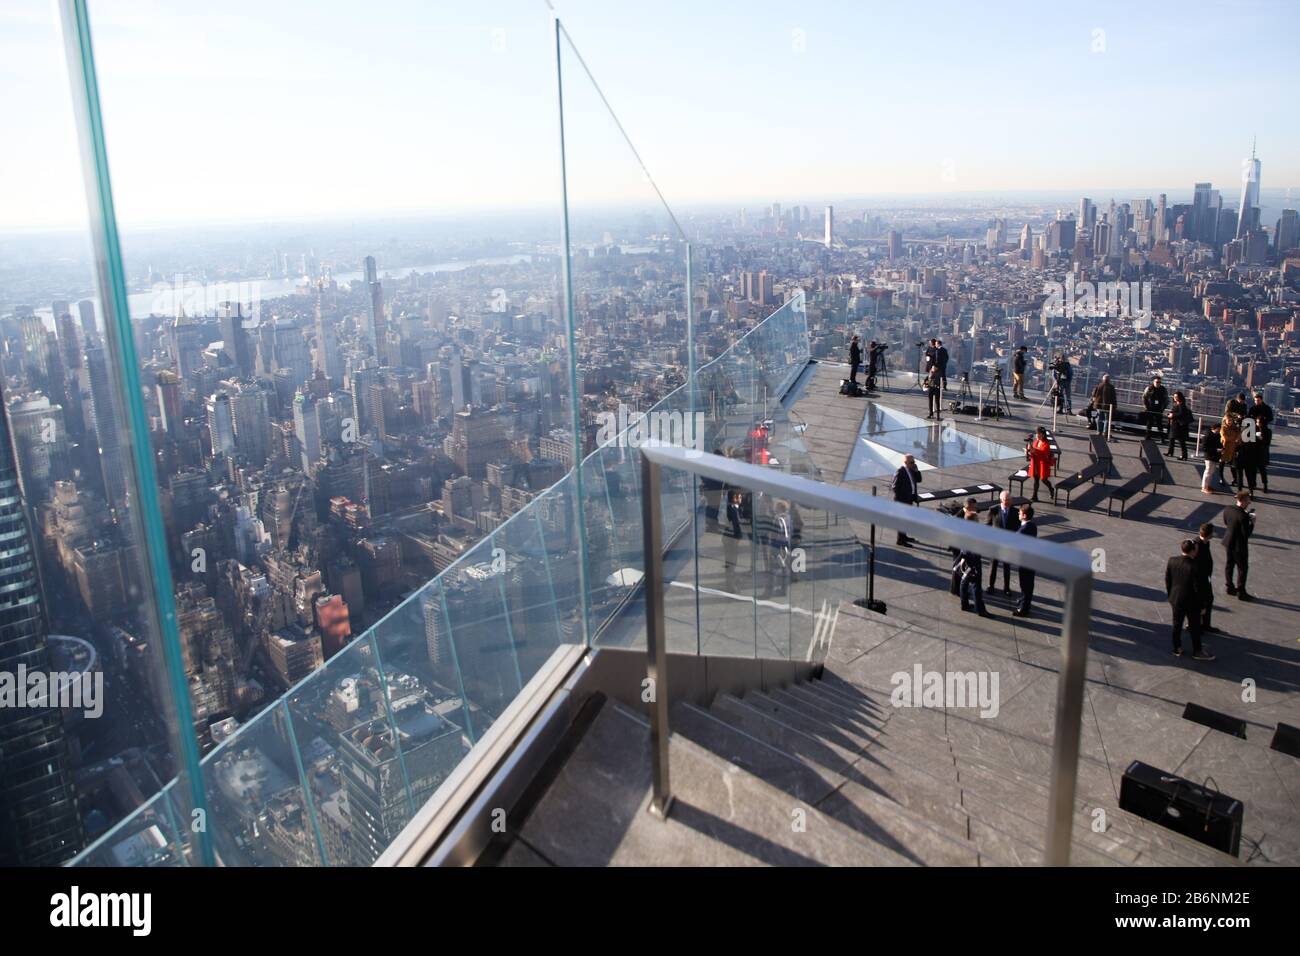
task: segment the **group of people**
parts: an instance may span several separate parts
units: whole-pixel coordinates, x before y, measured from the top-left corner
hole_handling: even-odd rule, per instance
[[[982,580],[982,557],[970,550],[951,549],[954,556],[951,579],[951,593],[960,596],[962,609],[987,617]],[[1033,506],[1027,502],[1014,507],[1010,492],[1003,491],[997,504],[987,513],[987,524],[1006,531],[1036,537],[1037,531]],[[897,503],[917,505],[922,476],[913,456],[908,453],[891,481],[892,496]],[[1034,591],[1035,574],[1032,569],[1021,567],[1017,569],[1020,597],[1012,613],[1021,617],[1029,615]],[[966,520],[980,521],[979,505],[976,498],[967,498],[962,516]],[[1002,562],[1003,595],[1010,596],[1010,566]],[[990,571],[988,592],[995,590],[999,562],[994,558]],[[911,548],[916,540],[899,530],[896,542],[901,547]]]
[[[759,588],[762,596],[784,593],[794,572],[793,556],[802,541],[803,519],[795,503],[708,478],[700,478],[700,488],[704,503],[705,533],[718,533],[722,538],[726,590],[735,592],[747,590],[744,584]],[[740,545],[747,539],[753,541],[754,555],[751,566],[761,577],[756,581],[744,582],[736,576],[740,565]],[[735,458],[741,457],[740,451],[715,449],[714,454]]]
[[[864,358],[866,372],[864,385],[868,391],[874,390],[876,377],[880,367],[884,360],[883,355],[889,345],[872,340],[870,341],[865,352],[862,348],[859,335],[853,333],[849,346],[850,382],[857,385],[857,372],[864,367]]]
[[[1180,546],[1180,554],[1168,559],[1165,576],[1165,590],[1172,613],[1172,647],[1175,656],[1183,656],[1182,635],[1185,624],[1190,635],[1193,659],[1212,662],[1216,657],[1202,646],[1202,634],[1219,632],[1211,623],[1214,600],[1213,577],[1214,562],[1211,547],[1215,532],[1214,524],[1201,524],[1197,537],[1184,540]],[[1222,517],[1225,530],[1223,541],[1225,556],[1224,572],[1226,593],[1242,601],[1255,600],[1246,588],[1249,559],[1249,541],[1255,526],[1254,511],[1250,509],[1251,495],[1246,491],[1238,491],[1234,503],[1225,508]]]
[[[989,617],[984,598],[985,590],[982,584],[982,556],[967,549],[951,549],[954,555],[949,592],[959,596],[962,612],[973,612],[982,617]],[[988,510],[986,522],[989,526],[1013,533],[1036,537],[1038,531],[1032,504],[1027,502],[1014,507],[1010,492],[1002,491],[998,504]],[[1019,597],[1012,611],[1013,616],[1026,617],[1030,615],[1036,576],[1033,570],[1023,566],[1017,568]],[[987,592],[991,594],[996,590],[999,564],[1002,570],[1002,594],[1011,597],[1010,577],[1011,565],[992,558]],[[974,498],[967,498],[962,516],[964,520],[979,522],[980,518],[978,501]]]
[[[1217,422],[1207,422],[1202,433],[1202,451],[1205,461],[1201,489],[1204,494],[1216,494],[1230,486],[1223,476],[1225,467],[1231,470],[1231,486],[1240,492],[1245,486],[1253,495],[1257,490],[1257,484],[1267,493],[1274,413],[1259,390],[1253,392],[1253,402],[1248,405],[1246,393],[1242,392],[1227,403],[1222,419]]]

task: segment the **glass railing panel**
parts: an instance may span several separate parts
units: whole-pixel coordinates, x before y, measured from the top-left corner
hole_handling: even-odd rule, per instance
[[[228,866],[318,866],[324,862],[314,814],[313,795],[304,787],[299,770],[300,753],[290,712],[284,700],[265,710],[203,761],[203,780],[209,803],[207,822],[218,864]]]
[[[106,833],[70,865],[96,867],[175,867],[195,865],[197,859],[193,844],[193,817],[182,816],[181,809],[188,801],[178,800],[174,781],[155,794],[149,801]]]
[[[5,117],[6,144],[44,143],[43,150],[8,149],[2,177],[13,186],[0,206],[0,332],[5,340],[0,386],[0,530],[5,558],[0,580],[0,673],[12,681],[22,672],[45,675],[60,699],[36,694],[0,711],[0,866],[64,864],[133,815],[149,822],[132,858],[203,860],[203,833],[186,829],[200,804],[189,769],[197,768],[198,750],[186,688],[181,663],[188,654],[171,623],[173,596],[149,442],[150,421],[141,390],[152,382],[140,373],[136,337],[125,316],[110,321],[125,290],[119,274],[107,181],[78,168],[82,133],[93,154],[103,152],[76,117],[70,91],[83,95],[95,69],[87,57],[78,54],[71,82],[57,4],[25,4],[6,12],[5,37],[23,51],[22,67],[8,73],[24,87],[6,90],[5,101],[25,105]],[[157,796],[179,774],[180,783],[164,801]]]
[[[324,863],[333,866],[362,866],[371,864],[407,821],[416,805],[412,799],[414,768],[430,739],[438,737],[444,750],[453,749],[456,758],[443,762],[452,767],[465,750],[451,722],[442,720],[434,690],[395,663],[386,667],[376,653],[374,641],[363,638],[339,653],[287,697],[296,753],[293,767],[308,783],[307,819],[319,833]],[[384,622],[387,626],[400,610]]]

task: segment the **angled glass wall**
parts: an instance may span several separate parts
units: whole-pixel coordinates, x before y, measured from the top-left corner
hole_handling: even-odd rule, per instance
[[[165,47],[175,23],[137,17],[128,3],[66,1],[70,74],[92,109],[63,133],[81,132],[98,260],[84,265],[113,306],[93,330],[113,346],[98,359],[89,326],[65,342],[56,305],[54,342],[113,386],[83,375],[90,401],[118,401],[117,444],[93,431],[67,481],[86,483],[69,500],[90,501],[99,475],[123,549],[168,596],[137,590],[132,608],[105,611],[83,640],[93,654],[116,645],[100,631],[137,637],[134,671],[110,675],[123,726],[159,726],[171,737],[145,753],[152,781],[101,807],[86,799],[95,828],[75,841],[80,865],[366,865],[374,862],[562,644],[635,645],[643,629],[638,442],[650,437],[734,454],[806,475],[815,472],[782,401],[808,359],[808,328],[802,291],[746,284],[744,308],[724,311],[717,254],[689,242],[564,28],[530,3],[412,11],[421,29],[382,37],[362,13],[232,5],[211,14],[199,64],[133,53]],[[750,503],[746,587],[714,581],[711,489],[675,474],[662,490],[673,650],[809,659],[835,559],[814,562],[777,600],[757,593],[772,502]],[[333,38],[345,35],[386,57],[337,72]],[[159,110],[194,118],[192,132],[148,149]],[[258,37],[299,35],[309,21],[305,42],[271,56]],[[34,360],[22,353],[5,384],[31,389]],[[83,586],[58,611],[82,614],[97,591]],[[122,743],[108,740],[94,758],[118,768]],[[711,311],[708,341],[695,336],[697,306]],[[40,537],[42,567],[69,572]],[[807,541],[825,543],[827,523],[812,520]],[[68,765],[90,779],[84,752]],[[430,36],[448,56],[424,56]]]

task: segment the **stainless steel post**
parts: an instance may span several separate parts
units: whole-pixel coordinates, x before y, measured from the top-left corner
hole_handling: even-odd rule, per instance
[[[669,772],[669,726],[664,603],[664,576],[662,558],[661,467],[642,454],[641,461],[641,508],[644,548],[644,599],[646,608],[647,642],[647,688],[650,694],[650,728],[653,792],[649,811],[661,819],[666,819],[672,802]]]

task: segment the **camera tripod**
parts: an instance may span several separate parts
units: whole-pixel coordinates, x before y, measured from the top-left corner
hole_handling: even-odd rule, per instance
[[[875,387],[879,383],[882,388],[891,386],[891,382],[886,355],[881,351],[877,357],[877,370],[875,374],[869,377],[868,381],[871,387]]]
[[[1010,404],[1004,387],[1001,368],[996,368],[994,372],[994,379],[989,397],[992,407],[990,417],[999,420],[1005,415],[1009,417],[1010,413]]]
[[[1049,401],[1055,399],[1054,411],[1058,414],[1064,414],[1064,403],[1060,385],[1059,373],[1054,371],[1052,386],[1046,390],[1038,411],[1041,413]]]

